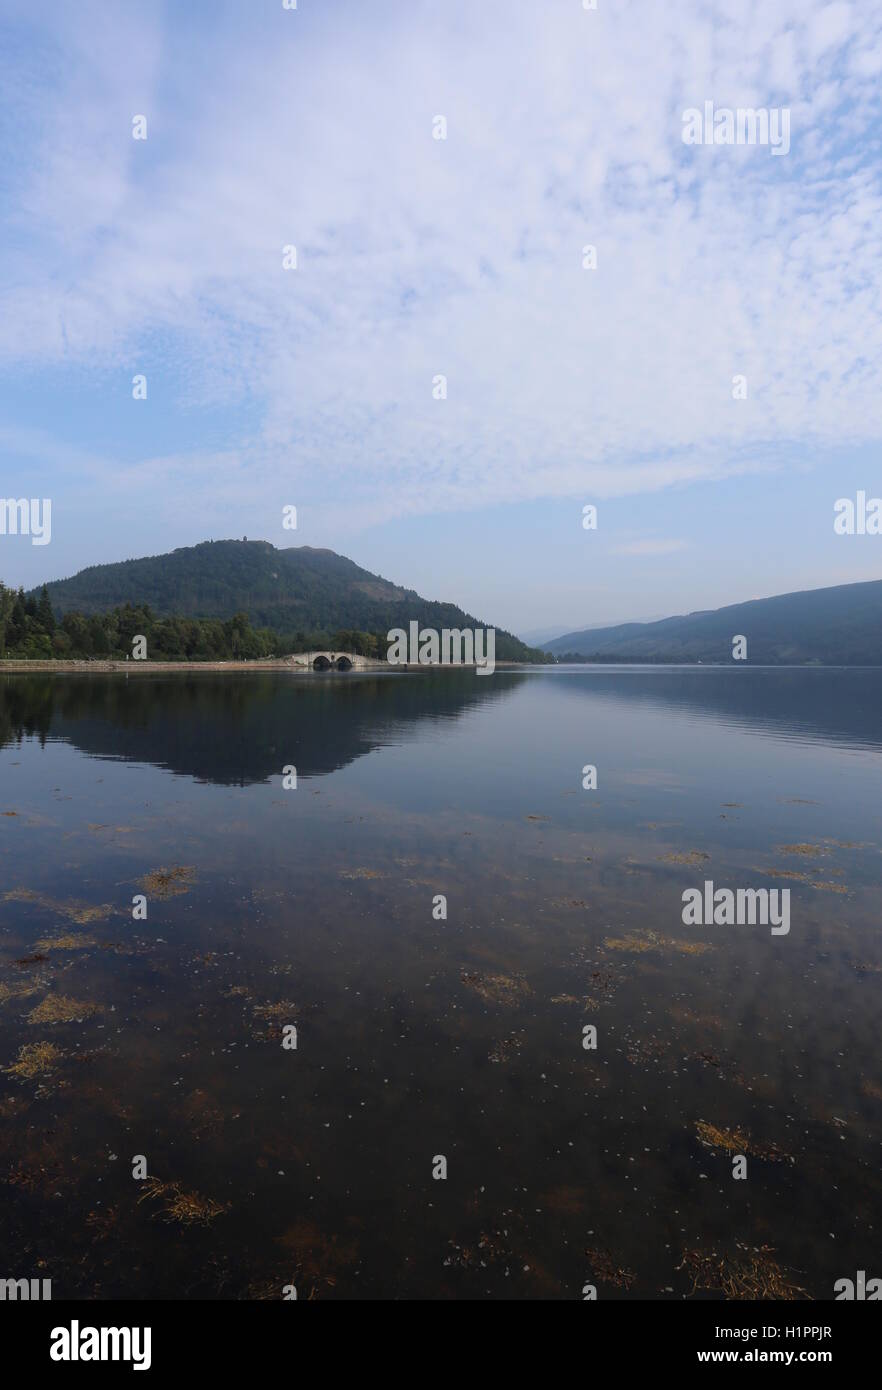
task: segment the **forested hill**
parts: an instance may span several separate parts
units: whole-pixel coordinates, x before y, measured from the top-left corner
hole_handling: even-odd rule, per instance
[[[732,638],[742,634],[747,640],[747,662],[756,664],[882,665],[882,581],[870,581],[786,594],[648,623],[633,623],[566,634],[544,645],[560,659],[623,662],[732,662]]]
[[[46,584],[53,610],[61,616],[74,610],[89,616],[125,605],[148,606],[159,616],[227,618],[244,611],[254,626],[270,628],[284,637],[330,634],[345,629],[384,633],[415,620],[432,629],[493,626],[468,614],[455,605],[427,600],[370,572],[331,550],[302,547],[279,549],[264,541],[209,541],[157,556],[92,566],[70,578]],[[541,659],[539,652],[496,628],[496,659],[532,662]]]

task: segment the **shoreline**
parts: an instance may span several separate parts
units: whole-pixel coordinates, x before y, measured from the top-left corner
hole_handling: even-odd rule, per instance
[[[195,671],[286,671],[298,674],[328,674],[297,663],[287,658],[266,658],[250,660],[163,661],[112,659],[79,660],[73,659],[0,659],[0,670],[19,674],[31,672],[90,674]],[[374,662],[364,669],[390,669],[387,663]]]
[[[295,657],[218,661],[163,661],[112,659],[77,660],[73,659],[0,659],[0,672],[20,674],[33,672],[50,673],[91,674],[191,672],[207,671],[216,672],[283,671],[292,674],[315,676],[390,673],[433,670],[478,669],[476,663],[459,663],[455,666],[438,663],[430,665],[410,664],[394,664],[369,658],[359,658],[360,665],[351,671],[318,670],[298,662]],[[518,667],[524,663],[496,661],[495,667]]]

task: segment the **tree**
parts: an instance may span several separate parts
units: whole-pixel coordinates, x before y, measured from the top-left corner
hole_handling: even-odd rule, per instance
[[[0,581],[0,657],[5,656],[7,637],[7,627],[11,614],[14,602],[14,594]]]
[[[45,583],[42,588],[37,607],[36,619],[43,632],[50,636],[54,634],[56,627],[56,622]]]

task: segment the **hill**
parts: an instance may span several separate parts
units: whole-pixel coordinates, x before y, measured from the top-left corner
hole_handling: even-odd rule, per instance
[[[599,662],[732,662],[732,638],[738,634],[747,637],[747,657],[750,664],[882,665],[882,581],[869,581],[770,597],[648,623],[630,623],[598,630],[590,629],[566,634],[546,644],[556,657]]]
[[[187,547],[162,555],[88,567],[67,579],[46,584],[53,610],[60,616],[76,611],[88,616],[126,605],[149,606],[157,616],[228,619],[243,611],[256,628],[270,628],[283,637],[318,637],[345,629],[384,633],[414,620],[431,629],[488,627],[453,604],[432,601],[370,572],[331,550],[305,546],[280,549],[265,541],[220,540]],[[536,662],[542,655],[508,633],[496,628],[496,659]]]

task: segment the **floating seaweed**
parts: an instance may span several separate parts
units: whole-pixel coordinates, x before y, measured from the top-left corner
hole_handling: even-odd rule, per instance
[[[696,955],[704,954],[715,949],[710,943],[694,942],[686,942],[660,936],[651,930],[643,934],[634,934],[621,938],[607,937],[604,941],[604,948],[624,953],[640,954],[657,950],[672,950],[681,954]]]
[[[40,981],[22,979],[8,983],[0,981],[0,1005],[11,999],[29,996],[37,992],[44,987]]]
[[[6,892],[3,896],[4,901],[22,902],[32,904],[58,914],[79,925],[87,925],[93,922],[106,919],[116,911],[112,904],[94,905],[84,904],[76,900],[60,901],[26,888],[17,888]]]
[[[523,1044],[523,1034],[512,1033],[496,1043],[488,1055],[490,1061],[496,1063],[503,1063],[508,1061],[519,1051]]]
[[[701,1290],[718,1290],[729,1300],[776,1300],[793,1301],[810,1298],[806,1290],[788,1278],[789,1272],[771,1258],[775,1251],[769,1246],[751,1247],[736,1240],[736,1253],[730,1254],[697,1249],[684,1251],[681,1263],[677,1268],[686,1270],[692,1279],[691,1294]]]
[[[602,1282],[612,1284],[629,1290],[636,1281],[636,1275],[628,1269],[617,1265],[610,1252],[605,1249],[585,1249],[585,1254],[596,1277]]]
[[[195,880],[195,868],[191,866],[173,866],[169,868],[158,868],[143,876],[136,882],[147,893],[161,900],[188,893]]]
[[[50,994],[27,1015],[27,1021],[32,1024],[78,1022],[82,1021],[98,1012],[98,1006],[61,994]]]
[[[519,1002],[523,997],[531,992],[529,985],[520,977],[497,974],[486,974],[461,970],[460,979],[481,998],[488,1003],[512,1006]]]
[[[77,935],[68,933],[54,937],[41,939],[36,944],[40,951],[48,952],[52,950],[75,950],[84,949],[96,945],[96,939],[88,935]]]
[[[229,1209],[230,1204],[223,1204],[195,1192],[188,1192],[177,1182],[164,1182],[155,1176],[145,1180],[138,1202],[155,1201],[161,1204],[158,1213],[164,1221],[188,1226],[201,1225],[206,1226]]]
[[[56,1069],[64,1055],[61,1049],[49,1042],[43,1042],[23,1045],[19,1050],[18,1060],[4,1069],[9,1073],[23,1080],[28,1080],[51,1073]]]
[[[725,1150],[727,1152],[747,1155],[770,1161],[792,1161],[787,1153],[774,1144],[761,1144],[742,1131],[737,1129],[725,1130],[703,1121],[696,1121],[696,1129],[699,1140],[706,1147]]]

